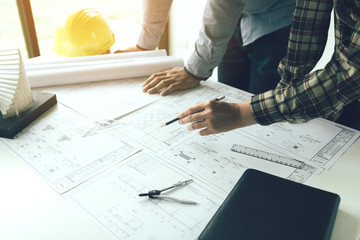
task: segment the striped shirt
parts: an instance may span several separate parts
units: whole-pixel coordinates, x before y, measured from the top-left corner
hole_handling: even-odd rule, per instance
[[[281,80],[275,89],[253,96],[250,103],[254,117],[259,124],[266,125],[277,122],[286,121],[293,123],[308,121],[315,118],[322,117],[335,121],[339,116],[344,106],[360,98],[360,0],[298,0],[293,16],[288,45],[287,55],[280,63],[278,69],[281,76]],[[311,72],[322,55],[326,43],[332,8],[334,9],[335,37],[334,52],[330,61],[323,69]]]

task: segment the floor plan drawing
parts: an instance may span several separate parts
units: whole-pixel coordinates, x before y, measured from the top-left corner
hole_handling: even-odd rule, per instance
[[[310,124],[298,124],[280,123],[271,125],[266,127],[257,125],[252,126],[239,130],[256,141],[267,144],[280,151],[295,155],[300,160],[305,160],[324,168],[328,168],[333,164],[335,159],[342,154],[350,143],[359,136],[358,131],[338,125],[323,119],[313,119]]]
[[[70,109],[58,104],[57,108],[52,110],[54,113],[36,122],[19,134],[14,140],[8,139],[2,139],[3,142],[32,167],[57,191],[61,193],[65,192],[85,181],[107,168],[123,160],[139,151],[138,147],[131,145],[128,141],[124,141],[113,135],[106,133],[96,135],[84,138],[83,136],[91,122],[82,116]]]
[[[168,194],[172,196],[196,201],[198,205],[189,205],[167,200],[152,199],[137,196],[142,192],[146,192],[152,189],[158,189],[192,177],[184,172],[175,170],[165,165],[153,156],[143,153],[134,156],[98,177],[89,182],[66,194],[66,197],[78,205],[93,216],[102,226],[107,231],[116,239],[194,239],[201,231],[204,226],[204,222],[208,221],[220,205],[223,196],[219,196],[207,190],[203,183],[195,178],[193,182]],[[93,198],[95,191],[98,197]],[[103,204],[98,204],[100,200]]]
[[[330,167],[359,136],[359,132],[323,119],[318,119],[302,124],[279,123],[268,126],[256,125],[222,133],[206,136],[200,136],[197,131],[189,131],[186,125],[180,124],[176,121],[166,126],[161,125],[175,118],[182,111],[199,102],[210,100],[225,95],[224,102],[241,102],[249,99],[252,94],[212,81],[204,81],[197,88],[177,92],[168,96],[152,95],[142,92],[141,86],[145,78],[136,78],[52,87],[47,87],[42,90],[57,94],[58,104],[12,139],[0,139],[12,153],[22,159],[58,193],[83,211],[102,229],[114,239],[146,240],[160,240],[167,239],[182,240],[195,239],[200,233],[238,181],[246,169],[252,168],[299,183],[308,184],[322,172]],[[192,182],[178,189],[167,192],[168,196],[189,200],[198,204],[186,204],[168,199],[153,199],[138,196],[151,190],[162,189],[175,183],[190,179]],[[250,154],[233,150],[237,146],[257,152]],[[270,158],[259,157],[257,153],[269,155]],[[279,164],[285,160],[289,164]]]
[[[252,141],[236,132],[225,133],[203,137],[196,135],[172,147],[162,155],[168,162],[191,173],[195,176],[201,177],[204,181],[208,181],[219,189],[224,191],[225,193],[230,191],[246,169],[251,168],[258,169],[263,171],[299,182],[304,183],[320,173],[323,170],[310,165],[300,169],[263,160],[252,156],[242,155],[231,150],[235,142],[245,144],[249,147],[261,149],[265,149],[275,154],[274,149],[263,147],[256,142]]]

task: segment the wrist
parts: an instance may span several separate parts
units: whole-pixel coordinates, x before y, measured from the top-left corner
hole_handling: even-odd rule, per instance
[[[206,80],[208,78],[205,78],[199,77],[193,74],[185,67],[184,68],[184,72],[192,78],[200,81],[202,80]]]
[[[246,101],[238,103],[239,113],[239,127],[243,127],[253,125],[257,123],[254,117],[253,118],[252,110],[250,104],[250,100],[249,100],[247,101]]]
[[[136,48],[141,51],[148,51],[152,49],[150,49],[144,48],[138,45],[136,45]]]

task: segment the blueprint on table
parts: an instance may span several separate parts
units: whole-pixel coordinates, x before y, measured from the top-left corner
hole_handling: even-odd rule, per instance
[[[59,100],[58,106],[54,108],[19,134],[14,140],[0,139],[4,144],[27,163],[57,191],[73,202],[93,218],[95,222],[115,239],[195,239],[247,168],[253,168],[301,183],[308,183],[322,172],[330,167],[359,136],[358,131],[338,125],[322,119],[314,120],[304,124],[292,124],[282,123],[269,126],[253,126],[224,133],[203,137],[195,131],[189,132],[185,126],[174,123],[162,128],[163,123],[173,119],[181,111],[199,102],[225,95],[224,101],[237,102],[249,99],[252,95],[213,81],[207,81],[194,89],[180,92],[164,97],[156,95],[149,96],[141,91],[141,85],[144,79],[129,79],[120,81],[112,81],[44,88],[44,91],[56,93]],[[171,192],[171,196],[179,196],[198,202],[198,205],[187,205],[165,200],[153,200],[138,197],[138,193],[164,187],[187,179],[193,179],[192,183],[176,191]],[[270,153],[294,158],[304,163],[301,169],[288,166],[232,151],[233,145],[240,145]],[[102,117],[109,120],[99,124]],[[94,131],[90,134],[86,134],[90,129]],[[94,108],[90,102],[96,103]]]

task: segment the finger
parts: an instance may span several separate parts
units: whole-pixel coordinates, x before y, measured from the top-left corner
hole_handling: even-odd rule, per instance
[[[180,124],[191,123],[199,122],[203,122],[204,120],[204,115],[202,110],[199,112],[190,114],[185,117],[180,119]]]
[[[184,121],[179,121],[181,122],[179,123],[187,123],[189,122],[185,122],[185,119],[188,116],[194,113],[196,113],[204,110],[203,106],[201,105],[196,105],[194,106],[189,108],[184,111],[179,113],[177,117]]]
[[[169,77],[166,76],[159,76],[161,77],[157,77],[152,80],[152,81],[147,84],[148,85],[143,86],[143,92],[153,93],[154,91],[155,90],[149,91],[149,90],[153,88]]]
[[[161,89],[166,88],[170,85],[171,85],[174,80],[172,78],[168,79],[170,78],[166,76],[158,78],[157,79],[158,83],[151,88],[146,91],[150,94],[155,93],[160,91]]]
[[[214,131],[214,129],[206,128],[204,128],[199,131],[199,135],[203,136],[207,136],[212,134],[216,134],[220,132]]]
[[[177,90],[181,90],[182,88],[181,89],[181,84],[177,83],[172,83],[161,92],[160,95],[165,96]]]
[[[203,120],[199,120],[201,121],[197,121],[193,123],[188,126],[188,130],[191,131],[201,129],[206,128],[206,125]]]
[[[156,78],[161,77],[166,75],[166,72],[161,72],[159,73],[155,73],[150,76],[143,84],[142,87],[143,85],[143,87],[147,85],[151,82]]]
[[[143,87],[149,84],[157,78],[166,75],[161,73],[155,73],[157,74],[153,74],[143,83],[142,87],[143,85]]]

